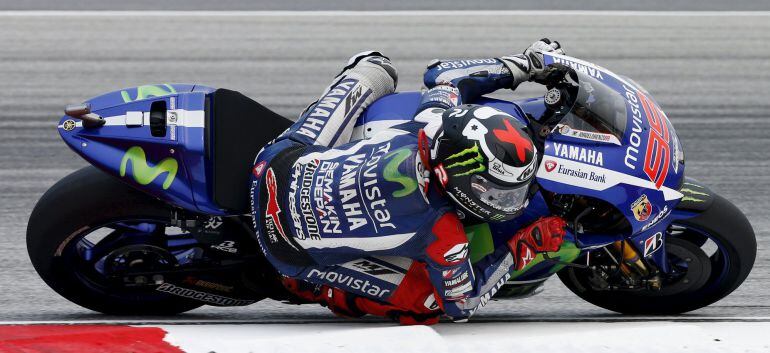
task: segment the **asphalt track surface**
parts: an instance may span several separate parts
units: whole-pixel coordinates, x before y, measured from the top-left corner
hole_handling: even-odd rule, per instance
[[[770,10],[770,2],[759,0],[679,0],[675,1],[663,0],[649,0],[645,1],[629,0],[482,0],[475,1],[459,0],[400,0],[378,1],[343,0],[310,0],[296,1],[274,0],[221,0],[217,1],[203,0],[134,0],[130,1],[118,0],[29,0],[21,1],[3,0],[0,4],[0,10],[186,10],[306,10],[310,11],[321,10],[433,10],[441,9],[448,10],[477,10],[481,9],[498,10],[638,10],[645,11],[656,10],[733,11]]]
[[[602,15],[559,13],[451,14],[372,14],[361,16],[328,13],[215,15],[206,13],[145,16],[115,13],[65,16],[0,14],[0,168],[0,321],[49,321],[188,322],[285,323],[338,321],[322,308],[314,306],[290,306],[268,301],[243,308],[202,308],[177,317],[129,318],[108,317],[87,311],[58,296],[39,279],[28,260],[24,239],[28,215],[40,195],[60,178],[86,164],[60,141],[55,128],[64,105],[115,89],[149,83],[193,82],[239,90],[282,114],[293,117],[325,87],[350,54],[374,47],[389,55],[400,70],[399,90],[418,90],[424,65],[432,58],[485,57],[521,51],[534,40],[545,36],[560,40],[569,55],[583,58],[634,78],[652,92],[675,125],[686,151],[686,174],[698,178],[738,205],[748,216],[758,236],[759,251],[753,273],[736,292],[713,306],[676,318],[680,320],[766,320],[770,315],[770,296],[767,291],[770,258],[770,177],[770,116],[767,96],[770,91],[770,16],[766,14],[741,15],[635,14]],[[525,300],[492,302],[478,313],[478,321],[578,320],[611,321],[627,319],[581,301],[555,280],[548,281],[542,294]],[[541,88],[531,84],[515,92],[518,97],[542,94]],[[497,96],[512,97],[508,91]]]

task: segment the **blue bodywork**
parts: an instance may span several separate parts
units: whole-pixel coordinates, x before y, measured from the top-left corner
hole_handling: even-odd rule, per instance
[[[208,100],[215,89],[207,86],[183,84],[160,84],[130,88],[109,93],[88,100],[92,112],[106,119],[106,124],[98,128],[84,128],[80,120],[64,115],[59,124],[59,131],[66,144],[93,165],[161,200],[192,212],[210,215],[225,215],[229,213],[213,202],[211,179],[212,163],[207,157],[211,132],[206,128]],[[576,239],[572,233],[565,239],[581,251],[606,245],[617,240],[630,239],[642,253],[646,253],[645,242],[660,232],[664,236],[670,223],[695,214],[675,209],[682,196],[678,191],[684,179],[684,165],[677,158],[681,149],[673,127],[661,111],[658,123],[667,126],[669,141],[651,139],[650,119],[641,108],[636,107],[640,114],[634,119],[629,90],[645,94],[641,87],[606,70],[573,58],[546,55],[547,63],[559,61],[600,79],[602,83],[628,99],[628,122],[619,144],[590,140],[552,132],[546,139],[537,179],[541,188],[552,193],[584,195],[605,201],[614,206],[628,219],[631,229],[630,234],[582,234]],[[361,138],[366,137],[367,126],[393,125],[412,119],[420,97],[420,92],[402,92],[383,97],[371,105],[358,120],[357,127]],[[484,231],[491,235],[494,246],[507,240],[516,230],[538,218],[552,214],[542,194],[538,191],[522,216],[509,222],[487,224]],[[526,124],[541,118],[546,109],[542,98],[507,101],[482,97],[477,103],[500,109]],[[601,190],[579,182],[564,182],[558,174],[560,164],[605,174]],[[152,136],[149,118],[152,103],[165,101],[167,130],[165,136]],[[515,280],[531,280],[553,274],[554,262],[535,263]],[[659,173],[661,168],[655,165],[662,158],[669,158],[668,169],[657,187],[645,171],[646,153],[653,158],[652,168]],[[557,147],[602,154],[602,163],[586,163],[579,154],[559,153]],[[665,250],[661,247],[649,252],[648,260],[667,272]],[[641,219],[634,215],[633,208],[640,205],[640,198],[648,213]],[[661,151],[660,143],[669,148],[668,154],[655,154]]]

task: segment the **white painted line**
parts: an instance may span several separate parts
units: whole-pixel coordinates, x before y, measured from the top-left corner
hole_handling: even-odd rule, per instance
[[[169,17],[428,17],[451,16],[603,16],[684,17],[765,17],[770,16],[770,11],[616,11],[594,10],[456,10],[376,11],[36,11],[0,11],[0,17],[120,17],[124,16],[137,17],[148,17],[152,16]]]

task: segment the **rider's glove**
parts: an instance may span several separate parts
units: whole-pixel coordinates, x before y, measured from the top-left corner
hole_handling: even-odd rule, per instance
[[[565,228],[567,224],[561,217],[553,216],[538,219],[528,226],[518,231],[508,242],[509,248],[514,258],[516,270],[520,270],[533,261],[537,253],[552,252],[558,251],[563,241],[563,238],[566,233]]]
[[[543,74],[543,69],[545,68],[543,56],[543,52],[551,52],[562,55],[565,53],[558,41],[551,41],[547,37],[535,42],[521,54],[516,55],[506,56],[499,58],[506,66],[510,70],[513,77],[513,83],[511,88],[515,89],[521,82],[539,80]]]

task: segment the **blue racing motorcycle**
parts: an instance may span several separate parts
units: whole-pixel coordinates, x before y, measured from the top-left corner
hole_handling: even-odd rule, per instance
[[[28,252],[34,267],[47,284],[65,298],[88,309],[111,314],[175,314],[204,305],[241,306],[267,298],[297,302],[280,284],[278,276],[258,249],[249,212],[249,177],[257,151],[292,123],[238,92],[198,85],[162,84],[135,87],[108,93],[67,108],[57,128],[66,145],[92,164],[59,180],[41,197],[30,217],[27,233]],[[509,238],[516,230],[542,216],[559,215],[569,222],[568,234],[559,252],[539,254],[521,270],[513,272],[496,297],[519,298],[537,293],[546,279],[555,274],[578,296],[603,308],[627,314],[677,314],[712,304],[735,290],[749,274],[756,256],[756,239],[750,223],[739,209],[698,181],[685,176],[685,157],[674,127],[648,92],[634,81],[588,62],[566,56],[545,54],[546,62],[554,72],[543,97],[511,101],[483,98],[475,103],[498,108],[527,124],[541,154],[536,177],[538,188],[522,216],[504,223],[467,224],[466,232],[471,242],[471,260],[480,259]],[[353,134],[362,140],[385,128],[411,120],[421,95],[416,91],[388,95],[373,103],[360,118]]]

